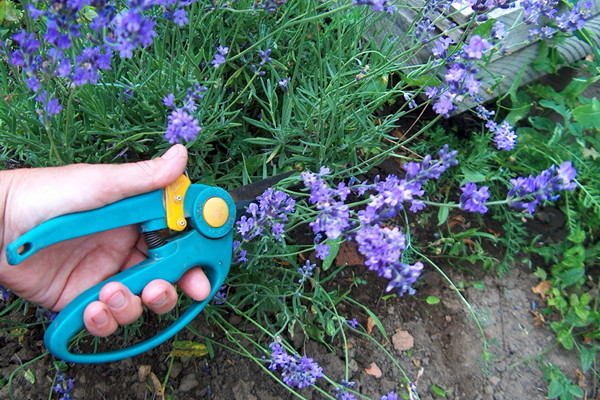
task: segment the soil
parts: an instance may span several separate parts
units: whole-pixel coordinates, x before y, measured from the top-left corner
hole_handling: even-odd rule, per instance
[[[362,267],[354,248],[348,244],[335,262],[350,264],[344,272],[364,277],[369,284],[353,288],[354,299],[368,306],[381,321],[386,331],[385,337],[375,326],[370,334],[401,366],[423,400],[440,398],[438,388],[444,392],[446,399],[487,400],[546,399],[547,385],[537,358],[542,354],[545,361],[558,367],[575,382],[580,362],[575,352],[568,352],[555,345],[555,336],[547,324],[539,324],[533,312],[541,297],[531,290],[539,283],[526,264],[516,264],[502,278],[493,270],[484,272],[476,266],[468,265],[463,269],[452,266],[442,258],[435,260],[455,284],[463,283],[461,293],[471,306],[482,325],[490,356],[484,357],[484,340],[471,314],[455,291],[439,272],[430,267],[424,272],[415,296],[384,298],[386,282]],[[160,399],[159,384],[166,382],[167,398],[182,399],[248,400],[263,399],[282,400],[295,398],[252,361],[215,345],[213,357],[178,358],[169,369],[169,352],[173,343],[168,342],[140,356],[113,363],[96,365],[69,365],[65,375],[74,379],[73,399]],[[14,329],[6,331],[7,323],[0,320],[0,378],[8,379],[16,369],[11,385],[0,387],[0,399],[58,399],[58,395],[52,392],[55,358],[46,355],[20,369],[18,368],[45,353],[42,341],[43,329],[38,327],[25,331]],[[402,373],[373,342],[356,333],[348,333],[348,348],[350,380],[356,382],[355,391],[377,400],[392,390],[406,394]],[[333,379],[342,380],[345,361],[341,345],[330,349],[321,344],[296,337],[291,339],[301,353],[314,358]],[[557,209],[547,209],[531,228],[544,234],[548,241],[560,241],[564,236]],[[363,327],[367,327],[370,317],[358,308],[342,304],[339,310],[345,315],[353,315]],[[204,324],[199,317],[192,325],[205,334],[224,342],[223,332]],[[299,392],[307,399],[325,398],[318,391],[304,389]],[[587,377],[587,399],[597,398],[594,383]],[[433,305],[425,300],[432,295],[442,301]],[[427,230],[421,229],[421,240],[429,240]],[[331,394],[333,390],[325,384],[323,388]],[[336,284],[345,285],[342,275]],[[21,319],[26,320],[31,316],[24,314]],[[501,228],[490,226],[497,233]]]

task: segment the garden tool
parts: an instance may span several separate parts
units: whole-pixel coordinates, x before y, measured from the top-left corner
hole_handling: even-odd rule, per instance
[[[126,270],[105,280],[81,294],[67,305],[55,318],[45,332],[44,341],[48,350],[58,358],[67,362],[84,363],[98,363],[115,361],[136,355],[155,347],[170,338],[194,319],[205,307],[222,285],[229,271],[232,256],[233,232],[236,216],[242,214],[246,206],[267,189],[279,181],[291,175],[290,171],[227,192],[222,188],[200,184],[192,184],[184,174],[166,188],[124,199],[97,209],[60,216],[40,224],[8,245],[6,252],[8,262],[12,265],[17,265],[41,249],[61,241],[137,223],[148,245],[148,258]],[[125,348],[97,353],[72,352],[69,348],[69,341],[84,328],[83,313],[87,305],[99,299],[100,290],[107,282],[118,281],[128,287],[133,294],[139,294],[151,280],[162,279],[175,284],[188,269],[201,265],[211,285],[211,291],[207,299],[193,302],[179,318],[165,329],[150,338]]]

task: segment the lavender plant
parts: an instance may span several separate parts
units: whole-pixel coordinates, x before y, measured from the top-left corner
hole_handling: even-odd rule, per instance
[[[531,157],[531,134],[503,103],[483,104],[481,93],[490,89],[482,80],[489,60],[510,51],[503,40],[520,25],[531,26],[526,41],[584,35],[593,4],[585,0],[558,10],[558,2],[522,1],[521,17],[512,27],[490,18],[490,10],[516,7],[513,1],[468,1],[473,13],[471,20],[440,32],[438,23],[454,12],[448,0],[428,0],[399,37],[372,35],[412,6],[400,1],[254,1],[219,2],[156,0],[37,0],[12,16],[0,32],[0,94],[1,159],[31,166],[57,165],[75,162],[117,162],[149,157],[172,143],[184,142],[190,150],[189,176],[194,180],[229,188],[289,169],[299,173],[255,199],[235,226],[234,267],[226,285],[204,315],[225,332],[239,351],[259,363],[265,372],[295,394],[314,389],[326,399],[368,398],[353,388],[346,354],[345,371],[329,371],[287,341],[296,326],[314,341],[347,349],[347,334],[373,339],[353,316],[339,312],[338,304],[353,301],[353,294],[329,289],[344,268],[333,263],[342,240],[355,241],[366,268],[385,280],[386,290],[400,296],[414,294],[419,276],[433,265],[413,238],[409,223],[437,209],[440,225],[451,210],[472,212],[477,217],[502,214],[508,242],[517,244],[509,235],[513,220],[530,216],[546,204],[573,198],[586,190],[591,173],[568,152],[520,166]],[[478,119],[477,132],[465,143],[440,127],[469,104]],[[398,389],[375,397],[384,400],[418,397],[418,388],[390,355],[399,372]],[[388,156],[403,160],[400,174],[357,180],[359,176]],[[255,340],[224,318],[233,311],[262,336]],[[591,99],[577,115],[581,123],[598,108]],[[58,395],[68,396],[73,383],[65,378],[57,382]],[[415,65],[408,62],[416,54],[427,54],[427,61]],[[252,342],[250,349],[234,339],[238,335]],[[310,232],[302,241],[301,229]]]

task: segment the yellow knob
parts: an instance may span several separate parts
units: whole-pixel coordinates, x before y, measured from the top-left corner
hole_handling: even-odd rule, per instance
[[[218,228],[224,225],[227,221],[229,217],[229,209],[226,202],[222,198],[218,197],[211,197],[204,203],[203,210],[203,217],[208,225],[214,228]]]

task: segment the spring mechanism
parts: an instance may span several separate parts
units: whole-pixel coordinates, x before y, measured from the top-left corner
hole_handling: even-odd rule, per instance
[[[162,236],[160,232],[161,231],[150,231],[146,232],[143,232],[143,236],[146,243],[149,249],[152,249],[163,246],[166,242],[166,241]]]

